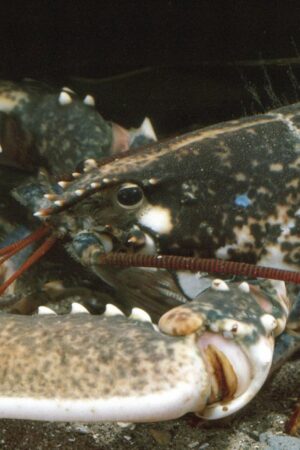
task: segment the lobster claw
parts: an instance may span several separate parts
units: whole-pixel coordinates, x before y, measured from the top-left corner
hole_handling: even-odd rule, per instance
[[[109,304],[103,316],[91,316],[76,304],[72,309],[72,313],[64,316],[58,316],[42,309],[43,315],[22,317],[11,315],[0,315],[0,341],[3,372],[0,397],[0,417],[61,421],[89,421],[148,422],[166,420],[177,418],[188,412],[194,412],[206,418],[215,419],[231,414],[247,404],[264,383],[270,369],[274,344],[274,335],[281,332],[288,313],[287,300],[281,287],[267,282],[251,287],[246,283],[228,286],[222,280],[214,280],[211,287],[199,298],[186,305],[175,308],[166,313],[159,322],[160,331],[144,311],[134,308],[130,317],[125,317],[119,309]],[[6,339],[14,329],[14,339]]]
[[[245,282],[240,284],[234,283],[229,287],[223,280],[214,280],[211,287],[197,299],[189,303],[171,310],[162,316],[159,322],[159,327],[163,332],[176,336],[195,334],[197,338],[197,344],[204,360],[211,380],[211,391],[207,405],[202,411],[198,411],[198,415],[207,419],[220,419],[236,412],[246,405],[258,392],[267,378],[271,369],[274,347],[275,336],[283,331],[288,316],[288,302],[284,288],[284,283],[272,282],[260,282],[260,286],[256,285],[251,286]]]
[[[89,315],[75,304],[70,315],[60,316],[51,313],[48,308],[42,308],[39,315],[22,317],[15,315],[0,315],[0,341],[3,345],[2,359],[3,377],[0,396],[0,417],[39,420],[66,421],[105,421],[146,422],[166,420],[178,417],[190,411],[199,411],[205,407],[210,391],[210,383],[203,359],[195,343],[195,336],[173,337],[160,333],[144,311],[134,308],[131,317],[125,317],[119,309],[112,305],[108,305],[103,316]],[[18,330],[11,341],[7,339],[11,329]]]

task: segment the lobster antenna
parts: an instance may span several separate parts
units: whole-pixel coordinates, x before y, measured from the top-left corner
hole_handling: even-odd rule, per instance
[[[25,262],[17,271],[0,286],[0,295],[20,276],[33,264],[37,261],[53,246],[57,239],[56,237],[50,236],[40,246]],[[22,242],[22,246],[14,249],[7,253],[0,263],[1,265],[7,258],[12,256],[23,248],[27,246],[32,242],[34,242],[38,238],[32,239],[32,235],[29,235],[26,243],[24,244],[26,238],[22,240],[17,242],[16,244]],[[42,234],[40,229],[39,239],[45,235],[45,234],[49,232],[49,228],[44,228],[44,232]],[[31,237],[31,241],[29,243],[29,237]],[[11,245],[5,249],[13,247]],[[38,233],[32,233],[36,235]]]
[[[112,265],[122,267],[145,267],[162,268],[172,270],[189,270],[194,272],[201,271],[211,273],[216,273],[236,275],[240,275],[251,278],[265,278],[285,281],[300,284],[300,272],[285,270],[239,262],[214,259],[207,259],[195,257],[187,257],[171,255],[152,255],[116,253],[109,253],[100,257],[98,261],[99,265]]]
[[[0,256],[9,254],[11,253],[12,255],[18,252],[32,243],[40,239],[49,233],[50,229],[47,227],[43,225],[36,230],[32,233],[24,238],[13,243],[5,247],[1,248],[0,249]]]
[[[49,236],[43,243],[25,262],[15,273],[0,286],[0,295],[22,274],[33,264],[37,261],[53,246],[57,239],[57,238],[53,236]]]

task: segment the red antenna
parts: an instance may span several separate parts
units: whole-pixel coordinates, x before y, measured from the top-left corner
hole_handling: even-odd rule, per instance
[[[136,254],[114,253],[110,253],[100,257],[98,261],[99,265],[110,265],[122,267],[145,267],[162,268],[172,270],[189,270],[194,272],[201,271],[211,273],[215,273],[236,275],[240,275],[251,278],[265,278],[285,281],[300,284],[300,272],[283,270],[269,267],[259,266],[252,264],[214,259],[206,259],[195,257],[188,257],[169,255],[150,255]]]
[[[35,242],[39,240],[45,236],[50,233],[50,229],[46,226],[42,226],[28,236],[12,244],[0,249],[0,256],[3,256],[0,260],[0,265],[4,263],[8,259],[26,247]],[[0,295],[24,272],[33,264],[45,254],[53,245],[56,242],[57,238],[53,236],[49,236],[42,244],[25,262],[15,273],[0,286]]]

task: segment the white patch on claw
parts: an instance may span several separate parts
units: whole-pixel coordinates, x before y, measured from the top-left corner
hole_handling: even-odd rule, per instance
[[[50,308],[49,308],[45,306],[39,306],[38,309],[38,315],[56,315],[56,312]]]
[[[76,302],[73,302],[71,306],[71,314],[86,313],[90,314],[89,313],[89,312],[83,305]]]
[[[72,98],[68,92],[62,91],[61,92],[59,95],[58,102],[59,100],[60,105],[64,106],[72,103]]]
[[[152,323],[151,317],[150,316],[147,312],[140,308],[136,308],[138,307],[134,308],[133,308],[129,317],[131,319],[138,320],[144,322],[148,322]]]
[[[93,96],[91,95],[86,95],[83,101],[83,103],[89,106],[95,106],[95,100]]]
[[[150,206],[140,215],[139,219],[139,223],[144,226],[150,229],[154,232],[161,234],[166,234],[170,232],[173,227],[170,210],[167,208],[159,207],[154,207]]]
[[[260,320],[268,335],[270,335],[272,332],[277,326],[277,321],[274,316],[273,316],[269,314],[263,314],[265,315],[261,316]]]
[[[248,283],[247,282],[243,282],[238,286],[241,291],[245,293],[249,293],[250,291],[250,287]]]
[[[111,316],[120,315],[124,316],[123,312],[118,308],[115,305],[111,304],[107,304],[105,310],[104,315],[109,317]]]

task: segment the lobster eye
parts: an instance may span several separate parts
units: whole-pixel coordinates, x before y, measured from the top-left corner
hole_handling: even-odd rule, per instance
[[[144,195],[142,190],[138,185],[130,183],[126,183],[120,187],[117,193],[117,200],[120,206],[127,208],[131,208],[136,207],[140,205],[143,199]]]

